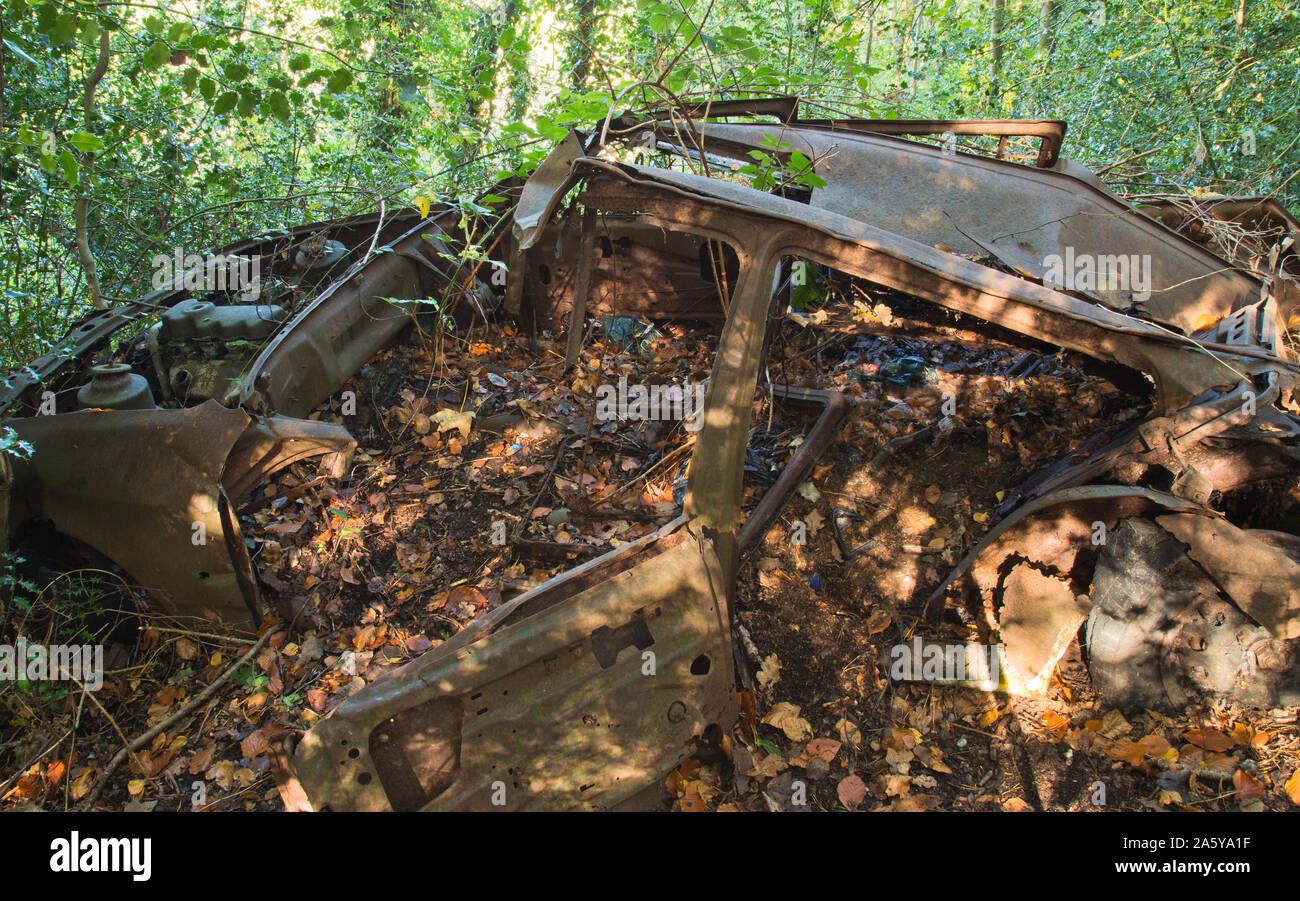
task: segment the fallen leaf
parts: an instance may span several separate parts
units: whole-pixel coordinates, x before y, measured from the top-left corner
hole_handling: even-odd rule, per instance
[[[876,610],[868,619],[866,626],[869,635],[875,635],[887,629],[892,623],[892,619],[890,615],[882,610]]]
[[[781,665],[776,654],[770,654],[763,661],[760,669],[756,676],[759,686],[765,690],[771,688],[779,681]]]
[[[1067,718],[1049,710],[1044,716],[1044,724],[1048,731],[1056,741],[1063,739],[1069,730],[1070,720]]]
[[[943,760],[943,753],[939,748],[928,746],[919,746],[915,752],[916,759],[929,769],[939,773],[952,774],[952,770]]]
[[[1193,745],[1212,751],[1223,752],[1234,746],[1233,739],[1219,730],[1211,729],[1193,728],[1183,734],[1183,738]]]
[[[785,702],[775,704],[761,722],[781,730],[791,741],[805,741],[812,736],[811,725],[805,720],[799,717],[801,707]]]
[[[839,752],[842,746],[841,742],[833,739],[825,739],[820,738],[811,740],[805,749],[805,755],[811,758],[819,758],[828,763],[832,762]]]
[[[1114,739],[1126,736],[1132,731],[1132,726],[1118,710],[1109,710],[1103,716],[1099,730],[1102,736],[1109,739]]]
[[[206,771],[211,765],[212,760],[216,747],[215,743],[209,743],[206,747],[192,755],[188,764],[188,771],[190,775],[198,775]]]
[[[1284,785],[1284,789],[1291,802],[1300,806],[1300,767],[1297,767]]]
[[[468,439],[475,412],[471,410],[463,411],[457,411],[449,409],[444,409],[437,411],[432,418],[438,425],[437,432],[441,433],[453,429],[459,429],[463,438]]]
[[[850,775],[841,780],[837,786],[837,795],[841,803],[850,810],[854,810],[860,805],[867,795],[867,786],[858,775]]]
[[[862,738],[861,732],[858,726],[847,719],[842,718],[837,721],[834,727],[842,742],[851,746],[857,746],[861,744]]]
[[[1264,794],[1263,789],[1253,777],[1244,770],[1239,769],[1233,773],[1233,782],[1237,790],[1238,800],[1243,801],[1262,798]]]

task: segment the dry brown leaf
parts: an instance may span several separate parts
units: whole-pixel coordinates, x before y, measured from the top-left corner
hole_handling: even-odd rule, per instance
[[[188,765],[188,771],[190,775],[198,775],[206,771],[211,765],[212,760],[216,747],[215,743],[209,743],[206,747],[198,751],[190,757]]]
[[[816,738],[809,742],[804,753],[808,758],[819,758],[828,763],[832,762],[841,749],[841,742],[833,739]]]
[[[943,753],[939,748],[928,746],[921,746],[916,749],[915,754],[917,759],[925,766],[933,771],[945,774],[952,774],[952,770],[943,760]]]
[[[1289,799],[1296,805],[1300,805],[1300,766],[1293,772],[1285,784],[1284,789]]]
[[[862,742],[862,736],[859,727],[855,724],[845,718],[841,718],[837,722],[834,727],[837,734],[843,743],[856,747]]]
[[[1118,710],[1109,710],[1103,716],[1099,730],[1102,736],[1109,739],[1114,739],[1126,736],[1132,731],[1132,726]]]
[[[1211,751],[1224,752],[1235,745],[1231,737],[1216,729],[1193,728],[1183,734],[1184,739],[1191,744]]]
[[[1238,801],[1245,801],[1263,798],[1264,790],[1254,778],[1244,770],[1239,769],[1233,773],[1233,783],[1237,790]]]
[[[799,717],[801,707],[787,702],[777,702],[763,718],[761,722],[779,729],[792,741],[804,741],[812,737],[811,725],[805,720]]]
[[[841,803],[850,810],[855,810],[860,805],[867,795],[867,786],[858,775],[850,775],[841,780],[837,786],[837,795]]]
[[[1059,741],[1065,737],[1069,730],[1070,723],[1069,719],[1054,712],[1049,711],[1044,716],[1044,724],[1047,730],[1055,741]]]
[[[869,635],[875,635],[887,629],[892,623],[892,619],[890,615],[882,610],[876,610],[868,619],[866,626]]]

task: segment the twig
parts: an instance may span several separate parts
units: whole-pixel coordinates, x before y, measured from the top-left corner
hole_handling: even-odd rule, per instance
[[[174,714],[145,732],[116,754],[109,764],[96,786],[84,805],[84,809],[92,809],[107,785],[110,777],[128,754],[132,754],[155,737],[187,716],[201,705],[231,678],[233,674],[250,660],[265,646],[271,636],[282,630],[269,627],[266,632],[257,640],[245,655]],[[92,696],[92,700],[99,706],[99,701]]]

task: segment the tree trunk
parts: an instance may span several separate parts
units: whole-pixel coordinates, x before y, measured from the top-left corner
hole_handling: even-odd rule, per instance
[[[88,193],[90,177],[93,171],[94,151],[82,153],[79,167],[78,190],[74,206],[75,230],[75,242],[79,259],[86,276],[92,307],[96,309],[104,309],[108,306],[102,294],[98,278],[96,262],[90,249],[87,222],[89,198]],[[94,69],[86,79],[83,90],[83,111],[85,130],[89,133],[93,133],[94,94],[100,81],[106,73],[110,62],[110,31],[101,27],[98,58]]]
[[[1006,0],[993,0],[992,20],[990,41],[991,73],[989,89],[989,100],[993,103],[1000,103],[1001,89],[1000,85],[1003,59],[1003,36]]]

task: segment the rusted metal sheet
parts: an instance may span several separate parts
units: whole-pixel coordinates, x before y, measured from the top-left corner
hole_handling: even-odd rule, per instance
[[[400,303],[431,296],[448,288],[449,279],[441,274],[436,259],[440,247],[432,247],[425,236],[443,233],[436,218],[411,227],[374,259],[358,263],[299,312],[256,357],[239,389],[239,403],[251,409],[266,409],[284,415],[304,418],[315,406],[341,388],[343,382],[409,323],[417,305]]]
[[[644,211],[687,231],[695,230],[689,216],[674,211],[689,206],[693,215],[705,209],[715,210],[714,220],[727,222],[712,228],[730,235],[730,244],[741,244],[748,229],[775,234],[777,221],[793,225],[783,236],[790,243],[779,252],[832,265],[839,270],[1043,340],[1148,373],[1157,382],[1160,409],[1178,409],[1203,392],[1226,383],[1234,372],[1256,373],[1278,368],[1293,377],[1300,372],[1295,362],[1253,345],[1226,346],[1212,341],[1192,341],[1156,324],[1002,273],[959,256],[836,213],[703,176],[584,159],[576,162],[574,169],[609,175],[607,180],[589,180],[585,197],[611,211]],[[599,198],[591,186],[603,184]]]
[[[558,331],[562,324],[572,319],[572,300],[579,287],[578,280],[585,257],[590,265],[585,304],[586,314],[634,316],[652,319],[693,319],[720,323],[724,316],[717,283],[709,274],[707,241],[688,234],[673,233],[615,216],[604,216],[593,224],[591,256],[574,252],[577,242],[559,226],[548,227],[537,247],[527,255],[524,292],[536,310],[540,324]]]
[[[612,809],[633,800],[687,754],[689,742],[712,726],[727,731],[736,717],[727,605],[729,590],[711,545],[681,528],[669,535],[644,540],[570,572],[510,602],[449,641],[350,698],[307,734],[295,753],[294,772],[316,810],[449,810]]]
[[[1202,566],[1239,608],[1278,637],[1284,639],[1300,638],[1300,562],[1280,548],[1229,522],[1185,514],[1156,517],[1156,522],[1189,547],[1189,555]]]
[[[219,482],[228,452],[249,424],[248,415],[210,401],[186,410],[88,411],[13,420],[8,424],[35,448],[31,459],[16,463],[10,515],[11,527],[33,514],[51,520],[59,531],[85,542],[117,562],[169,611],[234,623],[261,618],[244,545]]]
[[[1093,577],[1090,597],[1094,604],[1084,635],[1092,682],[1107,705],[1180,710],[1198,697],[1215,696],[1254,706],[1291,705],[1300,700],[1300,666],[1295,643],[1278,640],[1221,597],[1218,586],[1186,552],[1186,545],[1150,519],[1137,517],[1121,520],[1102,550]],[[1156,520],[1181,520],[1195,530],[1223,524],[1210,517],[1169,514]]]
[[[933,246],[938,244],[964,256],[992,253],[1006,263],[1041,279],[1052,271],[1069,272],[1075,284],[1084,285],[1084,265],[1105,266],[1118,273],[1123,264],[1127,284],[1086,286],[1092,293],[1119,311],[1137,307],[1189,334],[1204,316],[1215,320],[1260,297],[1260,281],[1232,268],[1197,244],[1156,225],[1102,187],[1064,174],[966,154],[949,154],[936,147],[881,135],[862,133],[827,133],[795,126],[701,122],[696,124],[706,151],[740,156],[760,147],[768,134],[790,145],[779,152],[799,151],[816,162],[815,171],[828,183],[812,192],[811,204]]]
[[[222,483],[231,498],[238,504],[259,484],[263,483],[275,472],[301,459],[334,454],[342,465],[356,448],[356,441],[342,425],[278,416],[272,416],[251,424],[243,433],[228,454],[222,475]]]

